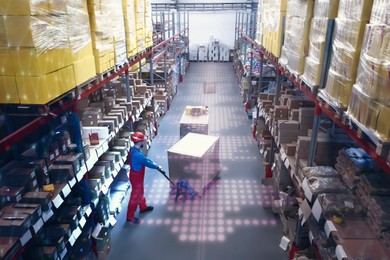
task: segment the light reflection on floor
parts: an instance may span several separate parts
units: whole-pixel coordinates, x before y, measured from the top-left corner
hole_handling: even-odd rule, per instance
[[[176,234],[180,241],[194,242],[198,241],[221,242],[225,241],[228,235],[232,233],[239,227],[248,227],[272,225],[278,224],[275,219],[238,218],[240,216],[235,217],[233,213],[237,213],[248,205],[262,207],[263,203],[268,205],[271,203],[269,194],[270,190],[260,189],[259,181],[253,180],[223,180],[219,179],[211,183],[204,195],[196,197],[194,200],[181,198],[176,203],[175,198],[175,192],[165,180],[154,180],[151,186],[146,185],[144,189],[148,192],[145,195],[150,205],[165,205],[169,212],[175,213],[175,218],[167,218],[163,219],[159,218],[148,217],[142,221],[142,224],[149,225],[162,225],[169,226],[172,233]],[[177,217],[176,213],[181,213],[181,217]]]

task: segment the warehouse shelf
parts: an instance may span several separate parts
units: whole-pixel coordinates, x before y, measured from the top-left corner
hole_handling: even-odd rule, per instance
[[[278,63],[278,58],[271,53],[256,42],[246,35],[242,33],[242,37],[248,42],[260,50],[261,53],[277,68],[278,72],[284,76],[291,81],[296,88],[297,88],[314,102],[317,107],[336,123],[339,128],[343,129],[346,134],[350,137],[373,158],[384,171],[390,174],[390,166],[387,162],[387,157],[381,156],[382,152],[382,148],[387,150],[388,143],[384,143],[386,147],[381,147],[378,142],[374,142],[377,140],[365,140],[361,138],[361,134],[358,133],[359,130],[351,129],[349,125],[345,124],[345,120],[342,119],[349,116],[344,112],[339,111],[332,108],[332,104],[327,103],[324,99],[319,97],[314,93],[312,92],[310,87],[306,86],[304,82],[300,78],[300,77],[290,72],[284,67]],[[368,136],[372,136],[369,132]],[[366,129],[361,129],[362,132]]]

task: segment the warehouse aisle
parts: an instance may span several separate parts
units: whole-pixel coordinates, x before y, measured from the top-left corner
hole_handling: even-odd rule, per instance
[[[126,203],[111,234],[111,251],[108,259],[129,259],[133,260],[166,259],[204,260],[225,259],[286,259],[287,255],[278,246],[283,233],[278,219],[268,210],[264,210],[261,205],[261,181],[263,168],[257,146],[251,134],[250,123],[246,115],[231,63],[192,63],[184,82],[179,85],[178,93],[173,102],[171,108],[161,121],[158,135],[154,140],[148,156],[157,163],[168,169],[166,151],[179,140],[179,121],[186,105],[209,105],[210,122],[209,135],[220,135],[221,178],[212,184],[203,199],[174,203],[174,196],[170,194],[169,183],[156,171],[147,169],[145,185],[145,196],[149,204],[155,207],[154,211],[140,216],[142,223],[136,226],[125,222]],[[216,93],[203,94],[203,84],[216,84]]]

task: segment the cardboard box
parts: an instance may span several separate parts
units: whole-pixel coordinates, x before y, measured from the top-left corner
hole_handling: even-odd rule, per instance
[[[2,93],[0,96],[0,103],[7,104],[16,104],[20,103],[19,94],[17,86],[16,77],[14,76],[0,76],[0,93]]]
[[[182,138],[187,134],[191,132],[193,133],[197,133],[207,135],[208,133],[209,116],[208,114],[198,115],[200,116],[187,115],[186,111],[184,111],[180,120],[180,138]]]
[[[14,67],[15,75],[20,76],[42,76],[47,74],[61,69],[71,65],[71,48],[51,49],[41,53],[35,48],[15,48],[11,50],[12,61]]]
[[[3,259],[14,259],[17,255],[19,251],[20,251],[22,247],[20,242],[19,237],[12,237],[7,236],[3,237],[0,237],[0,258]]]
[[[219,150],[219,137],[205,135],[193,133],[189,133],[168,150],[168,155],[169,175],[175,182],[181,178],[187,180],[192,188],[199,193],[203,191],[207,184],[218,175],[220,171]],[[193,149],[188,149],[188,147],[193,147]]]
[[[75,173],[73,169],[73,165],[71,164],[54,164],[49,167],[49,177],[52,183],[56,184],[61,183],[65,183],[72,179],[75,175]]]
[[[85,58],[84,59],[73,62],[72,67],[73,65],[73,69],[75,80],[75,85],[79,85],[96,75],[96,71],[95,62],[94,56],[90,56]]]

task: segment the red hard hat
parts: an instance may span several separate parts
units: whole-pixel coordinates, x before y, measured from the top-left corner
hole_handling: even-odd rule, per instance
[[[138,143],[138,142],[146,140],[146,138],[144,134],[140,132],[136,132],[132,135],[131,139],[134,143]]]

